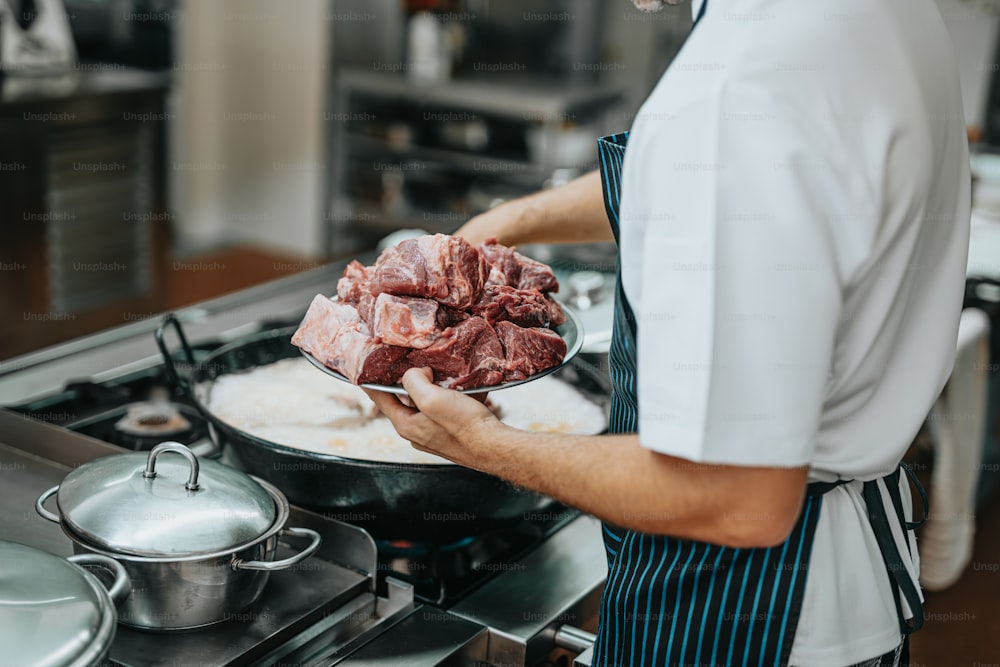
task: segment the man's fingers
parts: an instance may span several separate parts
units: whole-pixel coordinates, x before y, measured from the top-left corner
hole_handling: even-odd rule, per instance
[[[452,392],[433,383],[433,375],[429,368],[414,368],[409,370],[403,375],[402,383],[408,394],[418,409],[432,408],[436,400],[448,397]]]
[[[379,411],[394,423],[415,413],[415,410],[404,405],[392,394],[367,389],[363,389],[368,396],[372,400]]]

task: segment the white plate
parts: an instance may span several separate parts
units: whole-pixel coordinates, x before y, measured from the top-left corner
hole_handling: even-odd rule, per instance
[[[462,394],[478,394],[496,391],[521,385],[546,376],[565,366],[580,350],[583,344],[584,335],[578,316],[569,308],[562,306],[567,321],[562,325],[553,329],[563,338],[567,346],[566,354],[560,363],[550,368],[522,380],[506,382],[497,385],[458,390]],[[350,383],[347,377],[328,367],[321,362],[308,352],[301,350],[302,355],[313,365],[327,374],[342,381]],[[362,388],[398,395],[406,396],[406,389],[400,385],[361,384]]]

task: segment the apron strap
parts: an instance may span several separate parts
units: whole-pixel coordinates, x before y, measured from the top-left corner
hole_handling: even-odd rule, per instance
[[[911,578],[896,544],[878,485],[880,481],[884,482],[899,522],[903,529],[903,534],[909,552],[909,544],[906,532],[911,529],[909,523],[901,520],[902,500],[899,488],[899,469],[893,473],[879,480],[872,480],[864,484],[862,495],[867,507],[868,516],[889,577],[894,596],[901,634],[907,636],[920,629],[924,621],[924,611],[918,588]],[[905,619],[901,608],[900,595],[904,598],[913,614],[913,618],[909,620]],[[918,482],[922,498],[926,496]]]
[[[925,490],[907,465],[900,463],[896,471],[882,478],[863,483],[862,496],[867,507],[868,517],[878,544],[892,588],[901,632],[904,637],[920,629],[924,621],[924,612],[918,588],[910,577],[897,546],[878,486],[880,481],[885,483],[897,522],[902,527],[908,555],[911,551],[906,533],[922,525],[928,517],[929,501]],[[906,474],[908,479],[917,489],[922,501],[923,511],[920,521],[906,522],[899,485],[901,468]],[[807,485],[807,496],[822,495],[853,480],[842,479],[832,482],[814,482]],[[900,600],[900,594],[904,598],[913,614],[913,618],[908,621],[904,616]]]
[[[850,479],[840,479],[833,482],[812,482],[807,485],[807,496],[821,496],[838,487],[853,481]]]

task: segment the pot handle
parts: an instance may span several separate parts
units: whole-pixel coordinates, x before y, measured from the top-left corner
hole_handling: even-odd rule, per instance
[[[114,573],[114,582],[108,590],[109,595],[116,606],[120,606],[131,592],[131,580],[124,566],[115,559],[98,554],[79,554],[67,557],[68,560],[78,565],[95,565],[100,566]]]
[[[194,355],[179,320],[174,313],[169,313],[164,316],[154,333],[155,339],[164,361],[169,380],[174,385],[190,397],[192,393],[189,381],[181,376],[177,371],[174,360],[166,345],[164,338],[165,331],[168,325],[173,327],[180,342],[185,356],[185,360],[191,370],[195,369],[196,363]]]
[[[61,519],[59,515],[49,511],[44,507],[44,503],[53,495],[57,493],[60,487],[59,484],[43,492],[36,501],[35,508],[37,513],[44,518],[55,523],[59,523]]]
[[[308,537],[312,540],[307,547],[297,554],[285,559],[277,561],[243,561],[239,559],[234,560],[231,566],[233,570],[251,570],[274,571],[287,569],[313,555],[318,549],[321,543],[321,535],[313,529],[289,527],[282,530],[279,535],[293,537]]]
[[[165,442],[157,445],[150,450],[144,472],[142,473],[143,478],[151,479],[156,477],[155,466],[156,458],[165,452],[173,452],[182,455],[187,461],[190,467],[189,478],[184,487],[190,491],[197,491],[199,488],[198,477],[199,477],[200,465],[194,453],[186,446],[180,443],[174,442]]]

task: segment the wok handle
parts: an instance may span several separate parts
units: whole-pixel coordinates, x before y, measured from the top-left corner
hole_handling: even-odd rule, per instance
[[[39,515],[48,520],[55,523],[59,523],[61,519],[59,515],[52,512],[45,508],[44,504],[50,497],[58,492],[60,486],[56,485],[42,493],[36,501],[35,506],[36,511]]]
[[[311,541],[307,547],[297,554],[285,559],[277,561],[243,561],[239,559],[234,560],[231,566],[233,570],[251,570],[274,571],[287,569],[309,557],[317,551],[321,543],[321,535],[313,529],[289,527],[282,530],[279,535],[293,537],[309,537]]]
[[[180,391],[206,421],[208,425],[208,436],[212,446],[212,450],[204,454],[205,457],[214,458],[221,452],[222,446],[212,424],[212,419],[196,396],[190,380],[181,376],[178,372],[173,357],[168,349],[164,338],[167,327],[172,325],[180,342],[188,367],[193,372],[197,365],[192,348],[189,344],[180,321],[175,314],[169,313],[164,316],[154,333],[156,342],[163,358],[169,381],[173,387]]]
[[[77,554],[66,558],[77,565],[95,565],[100,566],[112,572],[114,576],[114,582],[108,590],[109,595],[116,606],[120,606],[131,592],[131,580],[124,566],[115,559],[98,554]]]
[[[169,325],[173,327],[180,342],[189,368],[194,369],[196,365],[194,354],[188,342],[179,319],[172,313],[168,313],[163,318],[155,333],[155,340],[163,358],[169,379],[172,384],[190,396],[191,392],[190,384],[186,378],[182,378],[177,371],[175,363],[171,354],[167,348],[164,338],[165,331]]]

